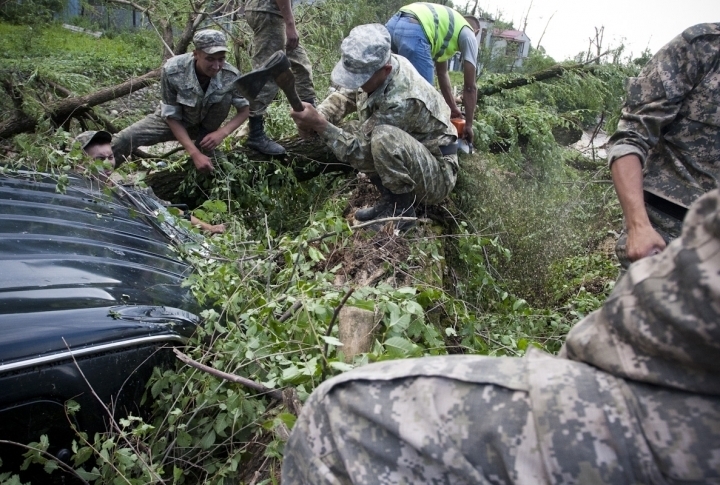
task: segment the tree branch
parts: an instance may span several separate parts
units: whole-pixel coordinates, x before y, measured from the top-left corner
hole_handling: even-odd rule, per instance
[[[179,360],[190,366],[214,376],[224,380],[237,383],[268,395],[272,398],[283,402],[283,395],[282,391],[275,389],[271,389],[261,384],[246,378],[232,374],[226,373],[200,363],[194,360],[174,347],[173,350]]]
[[[156,69],[136,78],[132,78],[120,84],[108,87],[87,95],[64,98],[50,104],[46,107],[46,117],[51,118],[56,125],[61,125],[71,118],[86,113],[93,107],[139,90],[154,83],[160,77],[160,69]],[[33,118],[22,112],[16,112],[14,116],[0,124],[0,139],[7,138],[19,133],[32,131],[37,125],[39,120]]]
[[[331,333],[339,314],[339,313],[349,298],[354,292],[356,288],[350,288],[346,293],[338,305],[335,309],[331,320],[326,331],[325,336],[329,337]],[[326,370],[327,357],[329,345],[326,340],[323,351],[324,362],[323,363],[323,369],[322,374],[325,375],[327,368]]]
[[[550,79],[562,76],[564,73],[574,71],[585,71],[591,73],[595,70],[595,66],[586,66],[611,52],[607,51],[599,56],[584,63],[565,66],[559,64],[532,74],[528,76],[505,81],[498,84],[482,87],[477,90],[477,95],[478,103],[482,97],[496,94],[508,89],[512,89],[525,86],[533,83]]]

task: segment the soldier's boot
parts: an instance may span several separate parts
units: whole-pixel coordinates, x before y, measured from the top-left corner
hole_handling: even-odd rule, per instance
[[[245,144],[245,146],[264,154],[272,156],[280,156],[286,154],[286,149],[268,137],[264,129],[264,120],[263,116],[249,116],[249,134]]]
[[[417,217],[414,208],[415,196],[412,192],[404,194],[397,194],[387,191],[380,203],[383,205],[372,220],[378,220],[393,217]],[[396,222],[397,228],[402,232],[409,230],[416,225],[415,219],[408,221],[400,221]],[[382,226],[382,222],[371,226],[372,229],[379,230]]]
[[[369,177],[370,182],[377,188],[381,196],[380,201],[375,205],[371,207],[357,210],[354,215],[354,218],[359,221],[368,221],[374,219],[377,215],[379,213],[384,210],[384,199],[390,194],[390,191],[382,185],[380,177],[376,174]]]

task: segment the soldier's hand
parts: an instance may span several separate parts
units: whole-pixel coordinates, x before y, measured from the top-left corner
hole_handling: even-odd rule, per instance
[[[627,256],[629,260],[633,262],[646,257],[658,254],[664,250],[666,246],[664,239],[650,226],[645,226],[635,229],[628,229],[627,246]]]
[[[326,128],[328,123],[324,116],[319,112],[310,103],[303,102],[304,110],[302,111],[291,111],[290,115],[291,117],[298,127],[300,133],[305,134],[311,132],[322,133]]]
[[[210,225],[208,229],[208,231],[212,234],[220,234],[225,232],[226,228],[224,224],[219,224],[217,225]]]
[[[225,137],[223,133],[217,130],[206,135],[201,141],[199,145],[202,148],[206,150],[212,150],[221,144]]]
[[[204,173],[210,173],[214,171],[214,167],[211,161],[207,156],[200,152],[199,152],[192,156],[192,158],[195,166],[198,171]]]
[[[458,107],[456,106],[455,108],[451,108],[451,119],[457,119],[462,118],[462,119],[466,118],[464,116]]]
[[[296,28],[294,24],[286,24],[286,51],[291,51],[298,47],[299,43],[299,35]]]

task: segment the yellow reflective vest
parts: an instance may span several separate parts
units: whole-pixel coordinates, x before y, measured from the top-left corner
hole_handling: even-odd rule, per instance
[[[460,13],[446,6],[431,3],[419,2],[402,7],[400,11],[413,15],[420,23],[430,43],[433,60],[439,62],[447,60],[460,50],[458,40],[461,29],[466,26],[473,29]]]

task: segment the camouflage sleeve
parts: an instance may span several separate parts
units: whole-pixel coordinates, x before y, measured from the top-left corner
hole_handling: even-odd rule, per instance
[[[165,69],[163,69],[161,76],[161,117],[164,119],[171,118],[182,122],[182,106],[177,101],[177,90],[170,81]]]
[[[610,165],[617,159],[628,154],[636,154],[644,165],[648,153],[660,140],[664,128],[675,120],[680,110],[685,96],[692,91],[698,68],[698,62],[692,47],[681,34],[660,50],[642,71],[639,77],[631,77],[626,82],[626,97],[617,129],[609,141],[608,161]]]
[[[434,127],[437,121],[419,100],[407,99],[403,104],[376,111],[362,124],[355,122],[345,124],[342,128],[329,124],[325,132],[321,135],[338,159],[361,171],[374,171],[373,157],[371,151],[371,137],[376,126],[385,125],[395,126],[409,132],[418,133],[418,127]]]
[[[370,137],[371,133],[366,133],[363,129],[364,125],[360,125],[356,120],[343,125],[341,128],[329,123],[327,128],[320,136],[331,149],[337,158],[342,162],[350,165],[357,170],[364,171],[372,170],[374,166],[370,143]]]
[[[348,115],[356,110],[356,97],[357,91],[341,88],[330,93],[323,102],[319,105],[317,109],[325,118],[330,123],[336,125]]]

